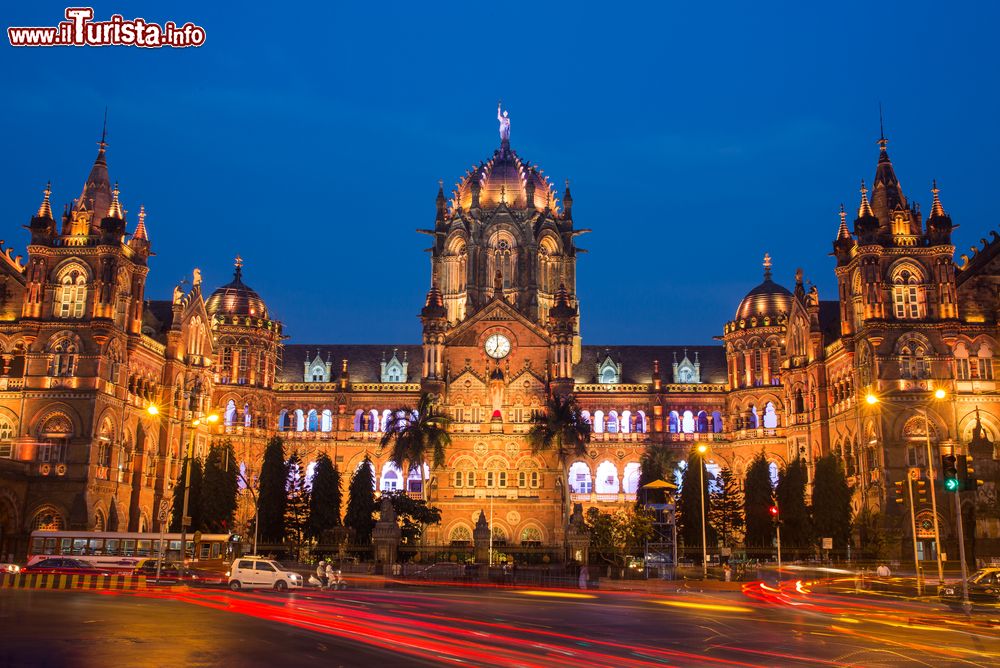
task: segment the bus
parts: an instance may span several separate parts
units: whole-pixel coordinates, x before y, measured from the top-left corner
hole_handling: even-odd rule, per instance
[[[161,533],[36,530],[31,533],[28,552],[27,567],[49,556],[65,556],[89,563],[98,568],[131,572],[142,559],[158,557],[161,553]],[[186,533],[187,559],[202,562],[207,566],[221,566],[242,555],[243,547],[240,536],[233,534],[198,534]],[[181,533],[164,533],[162,554],[166,561],[179,561],[181,552]]]

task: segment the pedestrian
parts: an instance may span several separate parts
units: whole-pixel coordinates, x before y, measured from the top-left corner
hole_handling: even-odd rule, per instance
[[[589,574],[588,568],[586,565],[582,565],[580,569],[579,580],[579,589],[587,589]]]
[[[728,562],[723,566],[724,578],[724,582],[730,582],[732,577],[732,570]]]
[[[891,576],[891,572],[889,568],[885,563],[881,563],[877,568],[876,573],[877,576],[883,578],[887,578]]]
[[[328,582],[327,577],[327,568],[325,560],[321,560],[318,565],[316,569],[316,575],[320,582],[320,587],[325,588]]]

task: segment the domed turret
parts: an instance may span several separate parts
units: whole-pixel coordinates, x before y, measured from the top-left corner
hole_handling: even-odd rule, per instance
[[[775,317],[789,312],[793,297],[791,292],[771,279],[771,261],[770,256],[766,254],[764,260],[764,281],[749,292],[742,300],[736,313],[736,320],[746,319],[765,316]]]
[[[242,282],[242,259],[238,256],[236,260],[233,281],[215,290],[206,303],[206,309],[211,316],[218,314],[248,316],[264,319],[268,319],[268,311],[263,299],[251,288]]]
[[[452,201],[452,208],[460,207],[466,211],[474,207],[474,191],[478,189],[478,208],[494,209],[502,203],[513,209],[533,208],[538,210],[555,209],[556,199],[552,186],[536,167],[522,161],[515,151],[507,146],[501,146],[490,160],[470,169],[458,184],[456,194]]]

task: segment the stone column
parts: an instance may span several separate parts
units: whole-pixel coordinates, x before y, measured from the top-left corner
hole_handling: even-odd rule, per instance
[[[383,564],[394,564],[397,559],[398,548],[401,536],[401,530],[398,524],[395,512],[388,497],[383,497],[381,506],[380,517],[374,528],[372,536],[375,547],[375,556],[377,561]]]
[[[574,510],[569,521],[566,532],[566,538],[567,560],[584,564],[588,563],[590,538],[589,533],[584,523],[582,504],[574,504]]]
[[[485,512],[481,510],[479,518],[473,531],[474,547],[474,559],[476,564],[489,564],[490,533],[490,528],[487,520],[485,516]]]

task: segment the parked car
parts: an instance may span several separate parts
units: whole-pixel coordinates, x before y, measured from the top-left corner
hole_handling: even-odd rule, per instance
[[[236,591],[246,588],[272,588],[277,591],[284,591],[290,589],[297,589],[303,587],[303,578],[300,574],[286,570],[281,564],[273,560],[252,556],[236,559],[227,575],[230,589]]]
[[[0,575],[7,574],[16,574],[21,572],[21,568],[18,564],[10,563],[0,563]]]
[[[981,569],[967,579],[969,599],[972,603],[989,604],[1000,604],[1000,566]],[[943,602],[956,603],[963,601],[963,589],[961,581],[940,586],[939,591],[939,597]]]
[[[424,580],[457,580],[464,579],[466,572],[465,565],[463,564],[448,562],[438,562],[413,573],[413,577]]]
[[[20,572],[27,573],[52,574],[67,575],[90,575],[105,576],[110,575],[110,571],[99,569],[85,562],[76,559],[57,557],[49,558],[43,559],[28,567],[26,567]]]

